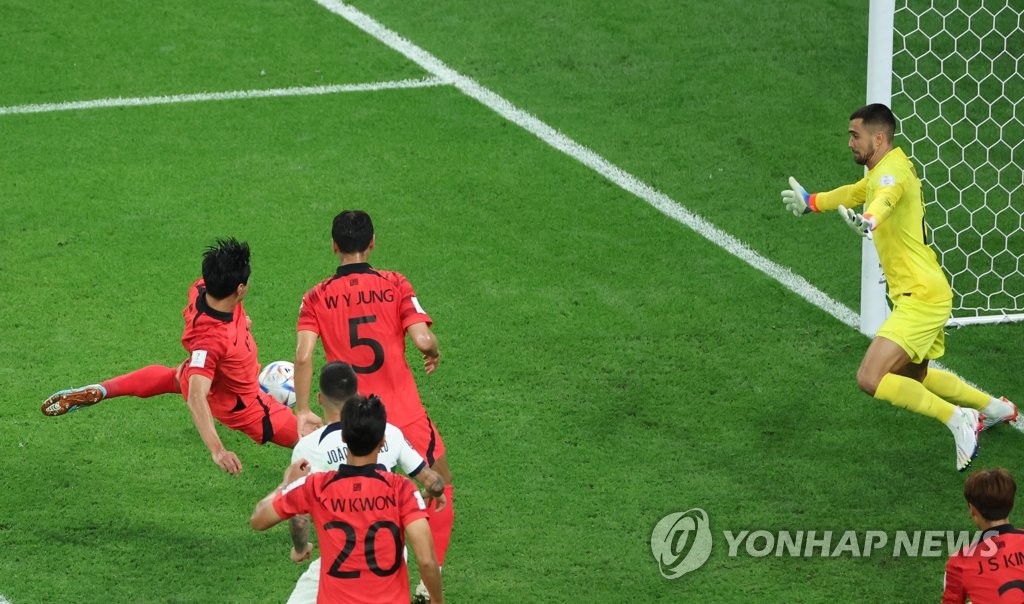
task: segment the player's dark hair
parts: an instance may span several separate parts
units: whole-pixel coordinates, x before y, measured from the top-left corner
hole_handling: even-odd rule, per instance
[[[991,521],[1008,518],[1014,506],[1016,487],[1014,479],[1006,469],[997,468],[995,469],[982,469],[972,473],[966,481],[964,487],[964,495],[966,500],[977,509],[984,519]]]
[[[861,118],[863,125],[877,128],[880,127],[885,131],[888,141],[892,142],[896,127],[896,120],[895,116],[888,106],[880,103],[874,103],[862,107],[854,111],[850,117],[850,121]]]
[[[336,361],[326,364],[320,371],[319,385],[321,394],[331,403],[340,407],[357,393],[357,386],[358,382],[356,373],[348,363]]]
[[[386,422],[386,411],[379,398],[374,395],[367,397],[357,394],[346,403],[342,413],[342,437],[352,454],[358,456],[364,456],[369,454],[374,450],[384,437]]]
[[[374,230],[371,218],[365,211],[357,210],[344,210],[334,218],[332,229],[332,238],[342,253],[364,252],[369,246],[374,234]]]
[[[247,242],[240,242],[233,237],[225,239],[217,239],[215,245],[208,247],[203,255],[202,272],[207,292],[216,299],[224,299],[234,293],[240,284],[247,284],[251,273],[250,260],[250,250]]]

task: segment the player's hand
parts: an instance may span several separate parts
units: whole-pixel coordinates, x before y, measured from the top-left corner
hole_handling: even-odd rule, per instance
[[[242,471],[242,465],[238,457],[234,452],[226,450],[222,450],[212,455],[214,462],[222,469],[232,475],[239,475]]]
[[[297,414],[297,429],[300,436],[305,436],[323,426],[323,421],[317,414],[311,411],[301,413]]]
[[[798,217],[804,214],[812,211],[809,206],[809,195],[803,187],[798,183],[794,177],[789,177],[790,188],[781,192],[782,200],[787,210],[788,210]]]
[[[301,477],[309,474],[311,468],[309,462],[304,459],[300,459],[289,465],[284,474],[284,483],[289,484]]]
[[[839,213],[850,228],[859,235],[868,239],[873,239],[872,231],[876,228],[877,222],[875,218],[869,214],[862,215],[841,205],[837,208]]]
[[[443,492],[436,497],[431,495],[429,491],[423,490],[423,497],[428,510],[432,505],[435,512],[443,511],[447,505],[447,501]]]
[[[434,372],[437,368],[439,364],[441,359],[441,355],[439,351],[436,356],[423,355],[424,361],[424,365],[425,373],[429,375]]]
[[[290,556],[291,559],[294,563],[299,564],[306,560],[310,559],[313,547],[313,543],[307,543],[305,550],[302,552],[297,551],[294,547],[291,549]]]

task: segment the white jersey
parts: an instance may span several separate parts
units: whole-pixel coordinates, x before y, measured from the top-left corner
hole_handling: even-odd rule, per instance
[[[299,440],[294,447],[291,459],[293,463],[300,459],[305,459],[310,463],[311,473],[337,470],[340,465],[347,462],[348,448],[342,438],[341,422],[335,422],[322,427]],[[425,462],[408,442],[399,428],[388,423],[385,429],[384,443],[378,455],[377,463],[384,466],[388,471],[393,471],[398,466],[407,476],[414,477],[425,466]]]

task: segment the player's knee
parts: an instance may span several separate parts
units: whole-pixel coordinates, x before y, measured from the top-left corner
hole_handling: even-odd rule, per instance
[[[880,381],[880,376],[877,376],[872,373],[867,371],[862,368],[857,372],[857,385],[862,391],[869,395],[874,396]]]

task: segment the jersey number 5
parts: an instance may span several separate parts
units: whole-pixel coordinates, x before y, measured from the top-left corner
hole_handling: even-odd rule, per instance
[[[380,369],[384,363],[384,349],[380,342],[372,338],[366,337],[359,337],[358,332],[360,324],[376,322],[376,315],[367,315],[369,316],[353,317],[349,319],[349,346],[354,349],[359,346],[368,346],[373,352],[373,359],[370,365],[364,366],[352,365],[353,370],[357,373],[372,373]]]
[[[401,542],[399,528],[395,523],[388,520],[381,520],[372,524],[367,531],[364,541],[364,548],[367,565],[370,571],[379,576],[384,577],[394,574],[401,567],[403,546]],[[324,525],[324,530],[341,529],[345,534],[345,542],[340,552],[328,571],[328,575],[343,579],[358,578],[361,571],[357,570],[342,571],[341,566],[354,549],[357,541],[355,530],[353,526],[343,521],[331,521]],[[394,562],[390,567],[382,569],[379,565],[376,556],[375,540],[379,529],[386,529],[394,539]]]

